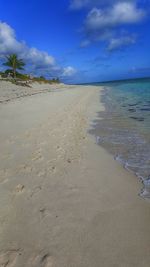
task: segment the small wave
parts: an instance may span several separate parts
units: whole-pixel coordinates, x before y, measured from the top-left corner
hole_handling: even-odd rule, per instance
[[[95,121],[95,125],[93,125],[94,130],[90,132],[95,135],[97,144],[102,146],[114,155],[114,159],[120,163],[124,168],[133,173],[142,181],[143,185],[141,196],[150,198],[150,176],[150,120],[149,111],[150,107],[149,105],[150,101],[147,99],[150,99],[150,81],[142,82],[140,87],[138,83],[121,83],[113,85],[103,92],[102,102],[105,106],[105,110],[99,113],[100,118]],[[134,113],[131,115],[132,111]]]

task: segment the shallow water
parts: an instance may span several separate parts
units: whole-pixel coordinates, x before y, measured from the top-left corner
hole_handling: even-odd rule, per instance
[[[146,198],[150,198],[150,79],[139,79],[135,80],[129,81],[110,83],[105,84],[106,88],[103,92],[102,101],[104,104],[106,109],[97,116],[104,119],[96,119],[93,124],[93,129],[89,132],[96,136],[97,143],[101,145],[114,154],[115,159],[121,163],[124,167],[130,171],[132,171],[142,180],[143,184],[143,188],[141,191],[140,195]]]

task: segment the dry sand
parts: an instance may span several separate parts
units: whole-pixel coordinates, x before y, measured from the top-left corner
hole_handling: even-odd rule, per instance
[[[0,103],[6,103],[10,101],[24,97],[42,93],[46,93],[55,90],[65,89],[65,85],[63,84],[50,84],[34,82],[30,82],[29,85],[31,87],[15,85],[11,82],[6,81],[4,80],[0,80]],[[71,88],[75,86],[70,86],[67,86]]]
[[[135,267],[150,267],[150,203],[137,195],[141,185],[135,176],[125,170],[102,148],[96,145],[94,138],[87,134],[87,130],[90,126],[92,118],[96,117],[96,112],[103,108],[99,101],[100,87],[84,86],[71,87],[63,86],[64,89],[21,98],[0,105],[0,230],[0,267]]]

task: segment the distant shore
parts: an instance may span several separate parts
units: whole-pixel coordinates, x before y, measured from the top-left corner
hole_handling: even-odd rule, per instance
[[[149,226],[150,216],[150,206],[148,201],[144,200],[138,196],[141,184],[136,177],[124,169],[101,147],[96,145],[94,137],[88,134],[88,129],[92,127],[93,120],[97,118],[97,112],[104,109],[103,105],[99,102],[100,93],[103,87],[95,86],[87,86],[45,85],[35,84],[33,88],[18,87],[4,82],[0,82],[0,177],[0,266],[15,267],[64,267],[68,266],[83,267],[148,267],[150,260],[150,230]]]

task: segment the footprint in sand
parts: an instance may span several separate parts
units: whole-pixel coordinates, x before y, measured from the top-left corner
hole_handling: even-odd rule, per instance
[[[44,208],[40,208],[40,211],[39,209],[42,219],[43,219],[49,215],[51,214],[49,212],[46,208],[42,207]]]
[[[38,185],[40,186],[36,186],[32,191],[30,196],[32,197],[36,194],[38,193],[42,190],[42,186]]]
[[[43,160],[43,155],[42,157],[41,151],[39,151],[35,154],[34,155],[32,159],[32,161]]]
[[[19,250],[9,250],[11,251],[7,251],[0,253],[0,267],[15,267],[16,265],[17,259],[19,255]]]
[[[47,167],[47,173],[52,172],[56,172],[56,168],[55,163],[57,162],[53,162],[49,161],[46,163]]]
[[[51,172],[55,172],[56,171],[56,167],[55,166],[51,166],[50,169]]]
[[[54,260],[47,252],[46,254],[40,255],[36,255],[32,257],[29,261],[27,266],[30,267],[53,267],[54,265]]]
[[[21,184],[18,184],[15,189],[16,192],[18,193],[22,193],[24,190],[25,186]]]

